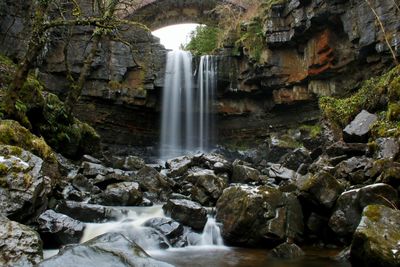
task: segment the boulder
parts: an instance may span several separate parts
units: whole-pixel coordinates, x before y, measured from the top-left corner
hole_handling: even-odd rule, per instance
[[[145,162],[142,158],[135,156],[127,156],[125,159],[124,166],[123,164],[124,169],[129,170],[138,170],[144,167],[145,166]]]
[[[82,161],[84,161],[93,163],[98,164],[102,164],[102,162],[98,159],[90,155],[86,155],[86,154],[82,156]]]
[[[248,166],[249,164],[243,161],[239,160],[235,160],[232,165],[233,166],[232,173],[232,182],[239,183],[259,182],[261,173],[257,170]]]
[[[17,222],[11,221],[4,216],[0,214],[0,246],[1,250],[0,257],[0,266],[34,266],[40,262],[43,259],[42,242],[38,234],[30,228]]]
[[[68,216],[51,210],[47,210],[39,216],[37,221],[39,230],[44,241],[46,246],[51,246],[57,248],[61,245],[76,243],[80,243],[79,242],[83,234],[83,231],[85,227],[85,224],[79,221],[75,220]]]
[[[312,161],[310,154],[306,149],[302,148],[298,148],[288,153],[283,156],[282,157],[279,162],[282,166],[292,170],[297,171],[300,167],[301,166],[305,164],[310,164]]]
[[[166,162],[166,166],[169,170],[169,176],[171,177],[175,177],[182,176],[192,165],[193,157],[187,156],[184,156],[180,157],[176,157],[178,158],[171,159]]]
[[[293,194],[285,194],[275,188],[264,186],[235,185],[225,189],[216,206],[217,209],[216,220],[222,223],[222,237],[229,243],[237,245],[254,245],[262,243],[269,245],[284,241],[287,237],[291,238],[300,239],[304,229],[302,209],[298,200]]]
[[[354,266],[376,267],[396,267],[400,266],[400,211],[396,210],[380,205],[368,205],[363,211],[361,220],[353,236],[353,240],[351,246],[350,257],[351,261]]]
[[[363,143],[346,143],[342,141],[340,141],[331,145],[326,148],[326,153],[331,157],[336,157],[345,155],[346,156],[350,158],[350,157],[357,156],[362,156],[366,154],[368,148],[367,144]]]
[[[293,179],[296,178],[296,172],[290,169],[286,168],[279,164],[269,164],[269,166],[265,169],[263,171],[264,174],[271,178],[275,179],[278,183],[282,181],[288,181]]]
[[[112,220],[116,220],[127,214],[130,211],[111,207],[107,207],[99,205],[89,204],[81,202],[69,201],[64,201],[56,205],[55,211],[60,213],[65,214],[76,220],[84,222],[102,222]]]
[[[90,267],[104,267],[108,266],[119,267],[171,267],[172,265],[152,259],[143,249],[120,233],[107,233],[81,244],[62,248],[59,253],[55,256],[45,260],[38,265],[40,267],[60,267],[58,266],[69,267],[81,266]]]
[[[305,255],[304,251],[298,246],[295,244],[286,242],[279,245],[273,249],[270,253],[271,256],[275,258],[284,259],[293,259],[301,257]]]
[[[336,166],[335,177],[339,179],[344,179],[348,181],[352,184],[361,184],[373,178],[374,174],[370,171],[373,166],[373,160],[364,156],[362,157],[353,157],[349,159],[343,161]]]
[[[336,200],[339,196],[344,190],[344,186],[335,179],[332,175],[325,171],[321,171],[313,175],[309,175],[297,180],[296,182],[300,190],[303,197],[318,205],[320,205],[326,208],[332,208],[334,205]]]
[[[181,236],[183,234],[184,228],[181,224],[174,220],[169,218],[159,217],[155,218],[153,218],[148,220],[144,223],[144,227],[145,226],[153,228],[158,231],[164,236],[166,237],[171,244],[174,244],[177,240],[177,238]]]
[[[46,209],[48,202],[48,196],[52,188],[51,183],[51,179],[44,174],[44,161],[30,152],[21,149],[17,147],[7,146],[0,146],[0,214],[3,214],[11,219],[22,222],[34,221],[40,213]]]
[[[227,161],[223,155],[215,153],[211,153],[207,154],[203,154],[197,155],[194,158],[194,163],[198,166],[213,170],[218,174],[219,173],[231,173],[232,171],[232,165],[228,160]]]
[[[89,177],[89,178],[93,178],[97,176],[98,175],[105,175],[108,173],[108,169],[104,166],[100,164],[84,161],[81,165],[81,170],[83,175]]]
[[[172,191],[173,182],[166,177],[162,175],[157,171],[153,167],[146,166],[138,171],[135,179],[139,183],[141,190],[147,192],[152,193],[147,197],[150,197],[153,202],[159,200],[163,201],[167,200],[168,196]]]
[[[365,110],[362,110],[354,119],[349,125],[347,125],[343,131],[343,138],[345,142],[352,143],[364,143],[368,142],[368,140],[370,133],[370,129],[374,122],[375,123],[378,119],[378,117],[374,114],[372,114]]]
[[[98,204],[110,206],[135,206],[141,204],[143,199],[142,194],[139,190],[139,184],[135,182],[124,182],[118,183],[108,185],[106,189],[101,193],[100,193],[98,197],[94,199],[94,202]]]
[[[192,190],[191,191],[191,195],[193,199],[203,205],[214,206],[216,202],[221,195],[223,191],[228,185],[227,180],[216,175],[213,170],[200,169],[189,173],[186,178],[189,182],[193,184]]]
[[[183,224],[191,227],[196,230],[202,230],[207,222],[207,213],[206,209],[199,204],[195,202],[189,200],[181,199],[169,199],[163,207],[163,209],[166,215]]]
[[[377,158],[382,159],[394,159],[399,155],[400,151],[400,147],[399,140],[398,140],[394,138],[378,138],[377,140],[376,138],[377,149],[376,154]]]
[[[347,191],[341,194],[337,201],[334,211],[329,220],[329,226],[338,237],[350,238],[356,229],[360,221],[362,211],[367,205],[377,204],[389,206],[396,205],[398,198],[397,191],[389,185],[381,183],[370,185],[359,189],[355,189]]]

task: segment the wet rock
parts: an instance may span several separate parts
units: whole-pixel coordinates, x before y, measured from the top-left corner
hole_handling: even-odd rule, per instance
[[[144,167],[145,166],[145,162],[142,158],[135,156],[129,156],[125,158],[124,166],[123,164],[124,169],[129,170],[138,170]]]
[[[151,193],[147,195],[150,200],[154,201],[158,200],[165,201],[168,197],[172,190],[173,182],[169,179],[158,172],[153,168],[148,166],[146,166],[140,169],[135,178],[135,179],[139,184],[142,191],[146,191]]]
[[[166,164],[166,166],[169,170],[169,176],[172,177],[182,176],[192,165],[192,162],[193,158],[188,156],[181,156],[183,157],[178,157],[167,161]]]
[[[395,159],[399,154],[400,150],[400,146],[399,141],[394,138],[378,138],[377,140],[376,138],[377,148],[377,158],[384,159]]]
[[[55,211],[60,213],[65,214],[76,220],[84,222],[102,222],[112,220],[116,220],[127,214],[128,210],[119,209],[115,208],[98,205],[84,203],[80,202],[70,201],[64,201],[56,205]]]
[[[173,244],[177,241],[178,241],[177,238],[181,236],[183,234],[184,228],[181,224],[174,220],[173,219],[160,217],[161,218],[154,218],[150,219],[144,223],[145,226],[154,228],[166,237],[167,237],[170,243]]]
[[[62,249],[57,255],[42,262],[37,266],[42,267],[57,267],[61,266],[68,267],[82,266],[93,267],[104,267],[108,266],[123,267],[136,267],[140,266],[147,267],[170,267],[172,265],[152,259],[146,252],[135,243],[131,241],[121,234],[119,233],[106,233],[82,244],[72,246],[68,246]]]
[[[293,243],[289,243],[285,242],[274,248],[270,253],[272,257],[282,259],[293,259],[301,257],[305,255],[304,251],[298,246],[297,245]]]
[[[377,180],[377,181],[389,184],[396,188],[400,187],[400,163],[398,162],[388,161],[390,162],[376,162],[376,164],[381,165],[377,168],[381,167],[382,171],[380,175]]]
[[[361,184],[370,179],[374,178],[370,170],[373,166],[373,160],[364,156],[365,157],[353,157],[339,163],[336,167],[335,177],[339,179],[345,179],[349,181],[353,184]]]
[[[366,143],[347,143],[340,141],[331,145],[326,148],[326,153],[331,157],[335,157],[345,155],[349,157],[358,156],[362,156],[366,154],[368,148]]]
[[[389,206],[396,205],[398,198],[397,190],[387,184],[379,183],[371,185],[358,189],[355,189],[344,192],[338,199],[334,211],[329,220],[329,226],[339,237],[350,238],[359,224],[362,211],[367,205],[377,204]]]
[[[43,257],[42,246],[42,242],[38,234],[30,228],[26,226],[13,221],[11,221],[4,216],[0,214],[0,246],[1,250],[0,257],[0,266],[34,266],[41,261]]]
[[[58,247],[62,245],[74,243],[78,243],[82,237],[85,224],[79,221],[73,219],[66,215],[56,212],[52,210],[47,210],[39,216],[37,221],[39,226],[39,230],[44,241],[47,246]]]
[[[321,234],[324,228],[327,224],[328,219],[314,212],[312,212],[309,217],[306,224],[307,225],[307,229],[309,230],[311,234],[310,237],[319,238],[321,237]]]
[[[368,205],[363,211],[361,221],[354,234],[351,248],[350,257],[351,261],[354,266],[379,267],[394,267],[400,266],[400,211],[391,209],[385,206],[377,205]]]
[[[78,174],[72,179],[71,183],[73,187],[82,192],[87,192],[92,193],[90,192],[97,193],[99,188],[95,189],[92,180],[90,180],[86,177],[80,174]]]
[[[225,189],[217,204],[217,211],[216,220],[222,223],[222,235],[227,242],[237,245],[255,245],[261,243],[265,243],[269,245],[284,241],[287,237],[299,239],[304,229],[302,209],[296,197],[291,194],[285,194],[274,188],[266,186],[258,186],[236,185]]]
[[[0,175],[0,214],[3,214],[9,218],[20,222],[33,221],[46,209],[48,201],[48,196],[51,191],[51,179],[44,174],[44,163],[42,159],[29,152],[16,147],[8,146],[0,146],[0,164],[1,168]]]
[[[207,170],[201,169],[189,173],[186,179],[193,184],[191,191],[191,195],[193,199],[203,205],[210,206],[214,206],[216,202],[221,195],[223,191],[228,185],[227,180],[216,175],[213,170]]]
[[[264,174],[271,178],[273,178],[278,182],[282,181],[286,181],[294,179],[296,176],[296,172],[287,168],[286,168],[279,164],[269,164],[269,167],[264,170],[263,171]]]
[[[121,169],[114,169],[108,168],[107,170],[107,174],[104,175],[98,174],[95,178],[91,179],[92,183],[96,186],[104,190],[107,186],[114,183],[123,182],[130,182],[135,181],[136,178],[133,172],[120,170]]]
[[[108,185],[104,192],[100,193],[98,197],[94,201],[95,203],[110,206],[135,206],[141,204],[143,199],[142,194],[139,190],[139,184],[135,182],[124,182],[118,183]]]
[[[195,202],[189,200],[181,199],[169,199],[163,207],[163,209],[166,215],[183,224],[191,227],[196,230],[202,230],[206,224],[207,218],[207,213],[206,209],[199,204]]]
[[[98,159],[90,155],[83,155],[82,157],[82,161],[84,161],[96,164],[102,164],[102,162]]]
[[[375,123],[378,119],[378,117],[374,114],[372,114],[365,110],[362,110],[349,125],[347,125],[343,131],[343,138],[345,142],[352,143],[364,143],[368,142],[369,135],[370,133],[370,129],[373,123]]]
[[[89,162],[82,162],[81,166],[82,172],[83,175],[92,178],[98,175],[106,175],[108,172],[107,168],[100,164]]]
[[[278,163],[282,156],[292,151],[294,148],[291,144],[283,140],[279,139],[275,137],[272,137],[269,141],[267,149],[267,153],[266,158],[269,162]]]
[[[228,160],[227,161],[223,155],[215,153],[208,153],[210,154],[206,154],[196,155],[194,158],[195,164],[201,167],[216,171],[214,172],[216,173],[231,173],[232,171],[232,165]]]
[[[279,162],[282,166],[292,170],[297,171],[301,165],[307,164],[311,164],[312,160],[309,152],[303,148],[298,148],[291,152],[290,152],[286,154],[281,158]]]
[[[344,186],[340,183],[330,174],[326,172],[322,171],[314,175],[309,175],[297,180],[298,186],[302,193],[302,196],[306,198],[319,205],[321,205],[327,208],[332,208],[334,205],[336,200],[339,196],[344,190]]]
[[[239,160],[235,160],[232,165],[233,166],[232,175],[232,182],[239,183],[259,182],[260,178],[261,173],[257,170],[248,166],[249,164],[243,161]]]

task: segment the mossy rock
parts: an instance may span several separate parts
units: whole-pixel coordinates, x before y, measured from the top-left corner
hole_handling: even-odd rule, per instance
[[[400,266],[400,249],[399,245],[400,235],[400,211],[391,209],[381,205],[369,205],[364,209],[361,221],[354,234],[350,253],[351,261],[354,266],[379,267],[394,267]]]
[[[47,161],[52,162],[56,162],[55,156],[51,148],[47,144],[45,140],[34,135],[27,129],[22,126],[18,122],[11,120],[0,120],[0,144],[17,146],[29,151]]]

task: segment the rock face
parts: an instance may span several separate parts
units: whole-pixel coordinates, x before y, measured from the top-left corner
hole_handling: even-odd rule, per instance
[[[166,215],[183,224],[191,227],[196,230],[202,230],[206,224],[207,218],[207,210],[197,203],[189,200],[181,199],[170,199],[163,207],[164,212],[165,211]]]
[[[7,146],[0,146],[0,164],[1,168],[0,175],[0,213],[20,222],[29,220],[33,220],[46,208],[48,200],[48,195],[51,190],[51,179],[44,174],[44,163],[42,159],[32,154],[17,147]]]
[[[396,190],[388,184],[379,183],[363,187],[364,188],[350,190],[342,193],[338,199],[333,213],[329,220],[329,227],[339,236],[348,238],[353,234],[360,222],[362,210],[369,205],[376,204],[389,206],[394,205],[398,202],[398,195]]]
[[[370,130],[371,125],[379,119],[376,115],[372,114],[365,110],[362,110],[349,125],[347,125],[345,129],[343,131],[343,135],[344,141],[351,143],[365,143],[368,141]]]
[[[285,259],[293,259],[301,257],[305,255],[305,254],[301,248],[295,244],[293,243],[283,243],[273,249],[270,254],[274,257],[276,258]]]
[[[59,254],[40,263],[38,266],[43,267],[54,267],[59,266],[72,267],[76,266],[99,267],[113,266],[118,267],[123,267],[127,266],[132,267],[172,267],[172,265],[162,262],[153,259],[136,244],[121,234],[117,233],[106,233],[82,244],[66,247],[61,250]]]
[[[42,246],[42,242],[38,234],[30,228],[26,226],[13,221],[11,221],[2,215],[0,215],[0,245],[1,249],[0,258],[0,266],[34,266],[40,262],[43,257]]]
[[[49,241],[48,246],[52,245],[56,247],[62,245],[74,243],[79,243],[82,236],[85,225],[81,222],[73,219],[63,214],[57,213],[52,210],[48,210],[39,216],[38,221],[39,229],[45,241]]]
[[[300,238],[303,231],[303,216],[300,204],[295,196],[289,194],[285,194],[274,188],[263,186],[251,186],[244,185],[240,186],[232,186],[224,190],[223,194],[217,202],[217,213],[216,220],[222,223],[222,234],[225,240],[230,243],[240,245],[253,245],[263,243],[270,245],[283,240],[287,237],[294,238]]]
[[[145,192],[149,192],[151,194],[146,196],[152,200],[166,200],[171,192],[172,182],[153,168],[148,166],[146,166],[139,170],[136,176],[136,181],[140,184],[140,188]]]
[[[384,206],[376,205],[370,205],[365,208],[362,214],[362,218],[360,223],[356,230],[351,247],[350,258],[352,263],[356,266],[363,266],[370,267],[374,266],[381,267],[394,267],[400,265],[400,253],[399,255],[400,246],[399,242],[400,238],[400,212]]]

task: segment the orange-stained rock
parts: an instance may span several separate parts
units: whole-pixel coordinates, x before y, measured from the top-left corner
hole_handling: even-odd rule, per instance
[[[311,95],[306,87],[299,86],[295,86],[291,89],[286,89],[274,90],[273,93],[273,98],[275,103],[278,104],[288,104],[292,103],[296,101],[301,101],[308,100],[312,99],[312,95]]]

